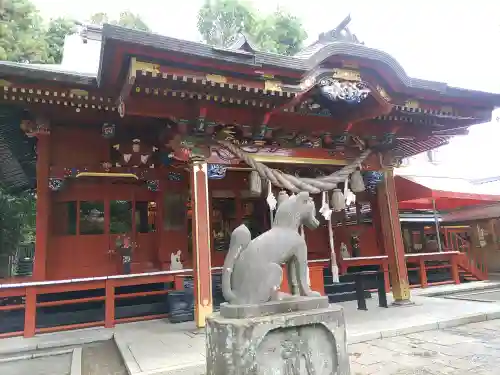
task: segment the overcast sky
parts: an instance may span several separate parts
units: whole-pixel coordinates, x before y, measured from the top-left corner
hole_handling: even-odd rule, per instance
[[[459,87],[500,93],[500,1],[492,0],[350,0],[341,1],[330,0],[249,0],[261,12],[270,12],[280,5],[302,19],[310,40],[314,40],[320,32],[333,28],[350,12],[352,17],[351,30],[369,46],[386,51],[396,58],[410,76],[444,82]],[[204,0],[38,0],[32,0],[46,18],[69,16],[84,21],[91,13],[106,12],[112,17],[118,15],[120,11],[129,10],[140,15],[156,33],[189,40],[200,41],[196,26],[197,12]],[[480,175],[496,173],[500,174],[500,165],[477,166],[477,159],[497,161],[500,135],[499,123],[476,126],[466,138],[454,140],[443,152],[443,156],[454,159],[470,171]],[[474,153],[477,158],[470,158]]]

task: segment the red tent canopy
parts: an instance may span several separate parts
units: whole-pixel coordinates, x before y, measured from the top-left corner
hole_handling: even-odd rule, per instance
[[[407,176],[397,175],[395,178],[396,190],[400,209],[408,210],[413,209],[418,209],[433,210],[433,200],[435,201],[437,210],[446,211],[468,206],[490,204],[493,202],[500,202],[500,195],[490,194],[485,194],[484,189],[479,185],[475,185],[467,180],[458,178],[415,176]]]

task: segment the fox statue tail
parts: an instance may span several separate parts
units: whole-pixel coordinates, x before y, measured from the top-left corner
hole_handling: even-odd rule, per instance
[[[237,299],[236,295],[233,293],[231,285],[231,278],[234,266],[242,251],[247,248],[251,240],[251,234],[248,228],[243,223],[233,231],[231,236],[229,249],[225,259],[222,274],[222,290],[225,300],[231,303]]]

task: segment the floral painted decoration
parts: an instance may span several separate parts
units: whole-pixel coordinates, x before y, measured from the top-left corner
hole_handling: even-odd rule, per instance
[[[105,123],[102,127],[102,137],[106,139],[109,139],[114,137],[116,132],[116,128],[115,124],[111,124]]]
[[[168,179],[169,181],[173,181],[178,182],[182,180],[182,177],[180,173],[173,172],[169,172],[168,175]]]
[[[64,185],[64,179],[58,178],[49,178],[48,187],[49,185],[50,190],[56,192],[62,190],[62,189]]]
[[[365,190],[371,194],[375,194],[376,192],[377,185],[383,180],[383,173],[378,171],[364,171],[363,173],[362,171],[363,178],[365,185]]]
[[[149,191],[155,192],[159,191],[159,180],[148,180],[147,183],[147,187]]]
[[[227,168],[225,165],[219,164],[208,164],[207,177],[210,179],[222,179],[225,177]]]

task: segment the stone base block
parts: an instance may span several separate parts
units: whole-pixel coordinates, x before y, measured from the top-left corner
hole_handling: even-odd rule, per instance
[[[321,296],[319,297],[292,297],[288,299],[280,301],[272,301],[259,304],[237,305],[231,305],[227,303],[220,304],[220,317],[236,319],[257,317],[276,314],[311,310],[321,308],[328,308],[329,304],[328,297]]]
[[[347,348],[345,322],[342,307],[333,305],[332,307],[240,319],[223,318],[218,312],[207,318],[206,326],[207,348],[207,375],[335,375],[350,375],[350,369]]]

